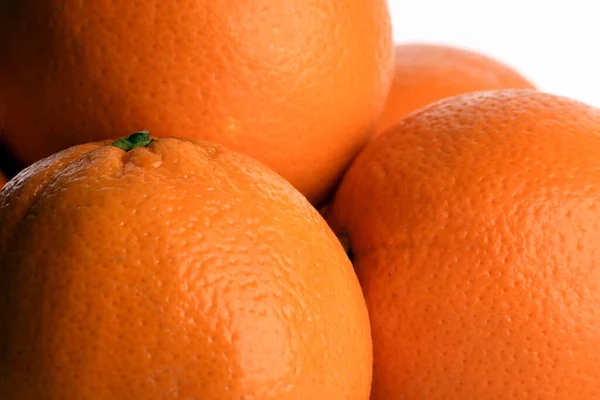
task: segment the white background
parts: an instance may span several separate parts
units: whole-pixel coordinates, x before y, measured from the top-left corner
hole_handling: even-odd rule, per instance
[[[432,42],[454,45],[482,52],[514,67],[538,86],[541,90],[574,98],[600,107],[600,0],[388,0],[391,10],[396,42]]]

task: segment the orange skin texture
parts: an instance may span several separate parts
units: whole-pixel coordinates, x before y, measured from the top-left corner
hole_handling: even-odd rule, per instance
[[[134,0],[125,2],[64,0],[19,0],[6,3],[7,12],[0,12],[0,37],[7,38],[0,43],[0,93],[4,93],[7,108],[4,128],[9,147],[23,162],[30,163],[73,145],[113,138],[106,135],[148,129],[157,137],[177,132],[181,137],[214,141],[262,161],[288,180],[315,204],[331,191],[353,158],[373,136],[391,83],[393,68],[393,47],[391,23],[386,0],[350,0],[332,3],[328,0],[245,1],[183,0],[176,1]]]
[[[407,114],[432,103],[448,97],[478,91],[505,89],[535,89],[534,85],[514,69],[488,56],[469,50],[444,45],[421,43],[400,44],[395,46],[395,70],[392,84],[383,113],[379,121],[378,132],[380,134],[398,122]]]
[[[349,235],[355,266],[369,308],[374,348],[373,400],[556,399],[600,399],[600,212],[600,110],[578,102],[530,90],[509,90],[456,96],[415,112],[368,145],[345,175],[327,218],[336,233]]]
[[[75,146],[39,162],[20,173],[0,194],[0,338],[0,392],[8,399],[369,399],[372,370],[372,348],[368,315],[360,285],[342,246],[316,210],[286,181],[256,161],[214,144],[157,138],[148,148],[136,148],[129,152],[98,143]]]

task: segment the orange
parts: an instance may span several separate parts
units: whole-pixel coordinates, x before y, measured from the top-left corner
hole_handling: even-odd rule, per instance
[[[380,133],[397,123],[400,119],[409,113],[436,101],[456,95],[472,92],[499,89],[534,89],[534,85],[513,68],[503,63],[486,55],[466,49],[431,43],[409,43],[397,45],[395,49],[395,70],[393,83],[378,128]]]
[[[183,0],[175,1],[149,0],[139,1],[21,0],[7,3],[0,15],[0,93],[4,93],[7,107],[4,127],[9,147],[22,161],[29,163],[73,145],[110,138],[111,132],[149,129],[158,137],[176,132],[184,138],[206,139],[247,154],[265,163],[293,184],[314,203],[319,203],[339,180],[348,164],[373,135],[388,92],[393,70],[393,44],[390,18],[385,0],[349,0],[333,3],[329,0],[246,1]]]
[[[331,226],[349,245],[369,309],[374,348],[373,400],[416,399],[438,400],[489,399],[600,399],[600,198],[600,110],[576,101],[530,90],[505,90],[462,95],[438,102],[410,115],[367,146],[345,175],[328,215]]]
[[[122,149],[98,143],[76,146],[40,161],[19,174],[0,194],[0,391],[5,399],[362,399],[369,397],[372,368],[372,348],[367,310],[356,275],[341,245],[315,209],[289,183],[254,160],[207,142],[191,142],[168,138],[151,141],[142,133],[123,141]]]

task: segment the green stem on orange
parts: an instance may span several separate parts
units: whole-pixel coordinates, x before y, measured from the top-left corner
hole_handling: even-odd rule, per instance
[[[115,141],[109,144],[111,146],[116,147],[125,151],[128,152],[136,147],[147,147],[154,141],[151,137],[150,132],[146,131],[140,131],[133,134],[129,136]]]

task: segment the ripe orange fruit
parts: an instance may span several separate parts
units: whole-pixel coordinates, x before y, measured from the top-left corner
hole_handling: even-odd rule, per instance
[[[372,399],[600,399],[600,156],[600,110],[575,101],[530,90],[507,90],[456,96],[415,112],[368,145],[345,175],[328,214],[333,230],[348,239],[369,310],[374,347],[374,369]]]
[[[411,112],[436,101],[452,96],[471,92],[498,89],[534,89],[534,85],[512,68],[494,59],[482,54],[465,49],[436,44],[418,43],[396,45],[395,51],[395,75],[383,114],[379,122],[378,133],[383,132],[396,123],[403,117]]]
[[[5,132],[12,151],[25,162],[30,163],[72,145],[105,139],[113,131],[148,129],[160,137],[176,131],[182,137],[210,140],[247,154],[265,163],[288,180],[312,201],[318,204],[339,180],[343,171],[373,134],[391,82],[393,67],[393,47],[390,17],[385,0],[347,0],[333,6],[330,0],[246,1],[183,0],[175,1],[150,0],[142,2],[82,2],[78,0],[22,0],[11,2],[8,11],[0,14],[0,92],[5,94],[6,111]]]
[[[366,306],[355,273],[341,245],[315,209],[282,178],[251,159],[207,142],[194,143],[168,138],[151,142],[144,135],[129,152],[99,143],[75,146],[37,163],[18,175],[0,197],[0,392],[12,399],[201,399],[368,399],[372,372],[372,347]],[[120,142],[127,151],[141,134]]]

